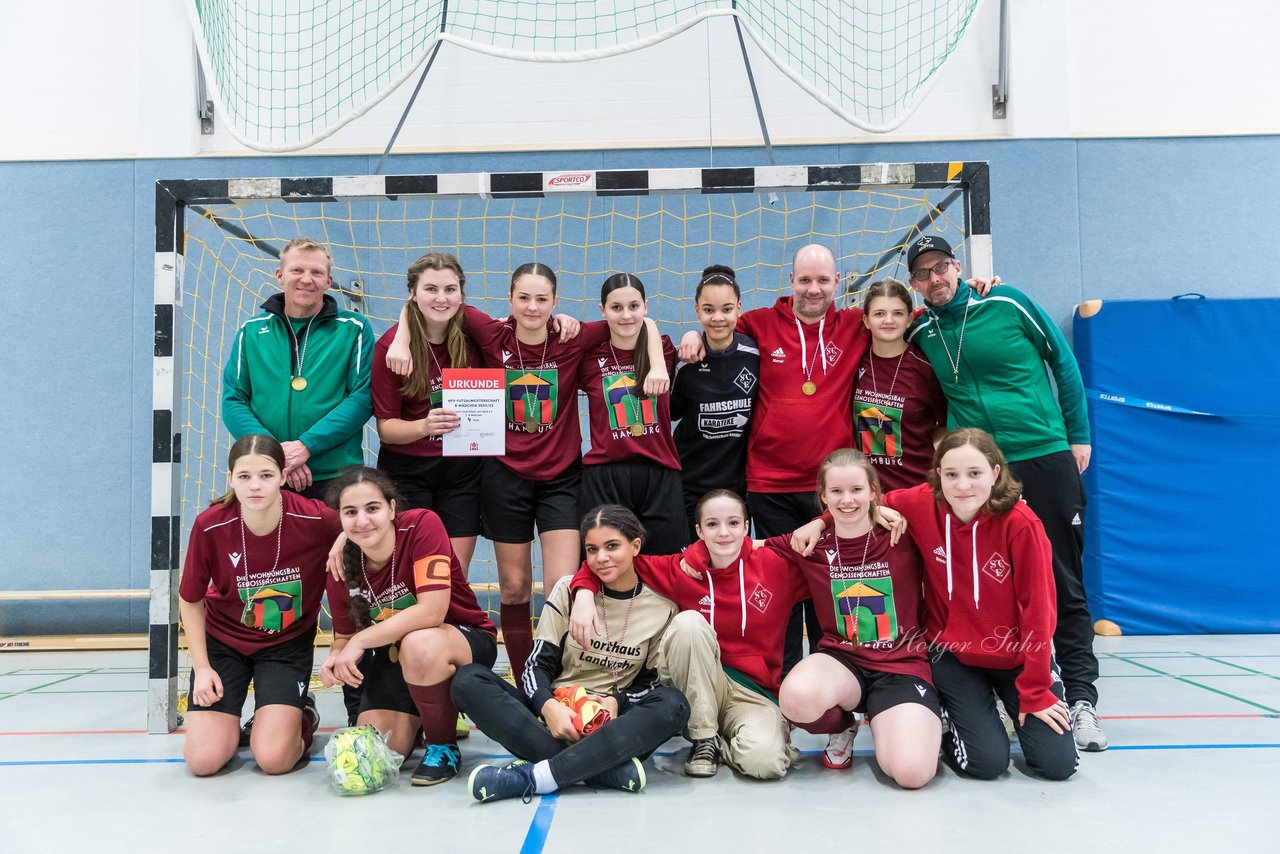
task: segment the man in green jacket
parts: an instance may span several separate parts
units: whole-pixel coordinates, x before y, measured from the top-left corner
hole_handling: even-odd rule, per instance
[[[949,401],[949,428],[977,427],[991,434],[1008,459],[1010,471],[1023,485],[1023,498],[1041,520],[1052,547],[1057,597],[1057,626],[1053,640],[1078,748],[1092,751],[1105,750],[1108,743],[1096,716],[1098,664],[1092,648],[1093,628],[1084,587],[1082,566],[1084,495],[1080,476],[1089,464],[1091,448],[1085,394],[1078,365],[1058,327],[1035,302],[1017,289],[1003,285],[982,298],[961,279],[961,267],[948,243],[939,236],[925,236],[912,245],[906,258],[912,284],[924,297],[928,309],[911,325],[906,337],[926,354]]]
[[[239,330],[223,375],[223,418],[233,439],[256,433],[269,434],[281,442],[286,454],[286,484],[307,497],[322,498],[326,484],[345,466],[363,463],[362,432],[372,413],[370,390],[370,364],[376,337],[364,315],[341,309],[327,291],[332,284],[332,258],[326,246],[308,238],[295,238],[285,246],[275,276],[283,291],[262,303],[263,313],[249,320]]]

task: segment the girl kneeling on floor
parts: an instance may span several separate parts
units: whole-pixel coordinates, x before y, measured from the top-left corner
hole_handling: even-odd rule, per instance
[[[640,792],[647,782],[642,761],[686,725],[690,708],[679,690],[657,684],[658,641],[677,610],[674,604],[645,587],[634,569],[645,533],[634,512],[617,505],[604,505],[589,512],[581,525],[588,565],[605,587],[596,603],[605,632],[585,648],[569,637],[570,578],[557,582],[539,620],[533,648],[519,688],[499,678],[487,665],[462,667],[453,681],[453,699],[484,733],[515,755],[519,761],[503,766],[483,765],[471,772],[468,789],[479,802],[549,793],[582,781],[594,787]],[[586,699],[602,708],[610,719],[597,727],[556,698],[556,688],[581,689]]]
[[[232,489],[197,517],[192,527],[179,593],[179,608],[193,664],[183,752],[189,772],[199,777],[216,773],[233,757],[240,740],[240,714],[252,679],[256,709],[249,745],[258,767],[270,775],[293,769],[309,749],[319,721],[313,699],[306,690],[311,678],[314,636],[325,582],[324,555],[338,530],[337,516],[322,503],[282,489],[285,455],[280,443],[268,435],[255,434],[241,437],[229,451],[228,479]]]
[[[454,732],[458,713],[449,695],[456,668],[474,663],[487,668],[496,660],[496,630],[477,600],[454,554],[442,522],[433,511],[422,509],[398,511],[399,497],[389,476],[377,469],[354,467],[344,470],[330,487],[330,503],[338,510],[347,542],[343,549],[344,580],[329,579],[328,591],[336,638],[320,673],[324,685],[342,684],[361,689],[357,724],[371,724],[389,735],[389,747],[406,757],[413,750],[420,727],[428,745],[412,780],[414,786],[435,785],[456,776],[461,757]]]
[[[906,539],[892,546],[888,535],[875,529],[872,518],[880,493],[877,473],[863,454],[848,448],[831,452],[818,469],[818,495],[834,521],[807,557],[795,552],[785,534],[765,541],[768,546],[789,557],[806,577],[824,633],[817,652],[795,666],[781,685],[779,697],[783,714],[798,727],[813,733],[843,733],[849,730],[853,712],[866,713],[874,738],[877,764],[901,787],[911,789],[925,786],[936,773],[941,731],[939,697],[933,686],[920,623],[922,566],[919,554]],[[833,751],[830,744],[824,758],[828,767],[849,767],[852,761],[851,747]],[[833,752],[845,761],[831,761]]]

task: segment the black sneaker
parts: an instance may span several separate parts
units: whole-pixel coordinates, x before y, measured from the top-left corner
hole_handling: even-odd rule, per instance
[[[481,803],[495,800],[520,797],[523,803],[529,803],[534,796],[535,788],[532,765],[522,760],[518,760],[505,766],[481,765],[472,771],[468,781],[468,789],[473,798]]]
[[[717,773],[719,757],[717,737],[694,740],[687,759],[684,765],[684,772],[686,776],[695,777],[712,777]]]
[[[420,764],[413,774],[411,782],[415,786],[429,786],[445,782],[457,776],[460,759],[460,750],[456,744],[427,744]]]
[[[302,711],[302,737],[304,745],[303,759],[307,758],[320,722],[314,695],[308,694],[305,699]]]
[[[634,793],[638,793],[643,790],[646,784],[646,775],[641,761],[635,757],[620,765],[589,778],[584,781],[587,785],[597,789],[615,789]]]
[[[240,731],[238,748],[246,748],[250,746],[251,738],[251,733],[254,719],[252,715],[248,720],[243,723]]]

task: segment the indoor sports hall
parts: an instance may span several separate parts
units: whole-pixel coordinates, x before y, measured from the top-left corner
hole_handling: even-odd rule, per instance
[[[851,845],[965,852],[1028,844],[1041,851],[1278,851],[1280,822],[1266,786],[1280,773],[1280,594],[1271,544],[1280,458],[1280,289],[1267,269],[1270,213],[1280,196],[1280,9],[1261,0],[1104,3],[1099,0],[645,0],[587,3],[558,0],[215,0],[75,2],[9,4],[0,15],[0,259],[14,322],[0,341],[9,389],[2,431],[9,452],[0,612],[0,852],[123,851],[154,843],[194,851],[418,844],[442,851],[559,852],[591,847],[725,851]],[[467,783],[477,765],[511,763],[513,754],[465,718],[458,777],[435,787],[410,784],[418,749],[386,789],[355,798],[338,794],[325,748],[347,721],[342,691],[321,680],[334,635],[328,599],[321,606],[309,683],[320,725],[294,771],[269,776],[242,747],[219,773],[196,778],[184,764],[193,662],[178,592],[197,516],[229,488],[226,374],[246,322],[281,291],[282,249],[301,235],[328,248],[336,306],[381,337],[405,307],[405,270],[424,252],[453,253],[465,268],[465,303],[504,319],[513,269],[535,259],[558,274],[558,313],[600,321],[600,283],[622,271],[644,280],[650,317],[673,342],[700,325],[695,294],[706,266],[732,266],[747,312],[789,295],[796,252],[811,243],[829,247],[837,275],[834,308],[857,308],[876,279],[914,280],[907,249],[924,235],[943,239],[962,277],[997,278],[1037,304],[1078,362],[1092,448],[1084,474],[1083,554],[1105,751],[1081,751],[1071,779],[1051,782],[1031,771],[1010,725],[1012,764],[994,780],[969,779],[944,759],[923,789],[903,790],[878,766],[870,724],[856,730],[851,768],[824,768],[826,737],[794,729],[797,757],[782,781],[753,780],[723,763],[707,780],[684,773],[691,741],[677,734],[644,761],[641,793],[574,787],[478,804]],[[503,588],[493,544],[481,536],[466,577],[479,609],[502,630]],[[244,620],[290,619],[286,593],[261,587]],[[373,466],[383,446],[372,418],[359,430],[364,461]],[[823,427],[793,416],[787,430],[799,443],[824,441]],[[534,542],[531,613],[543,607],[543,554]],[[510,679],[510,656],[500,634],[494,673]]]

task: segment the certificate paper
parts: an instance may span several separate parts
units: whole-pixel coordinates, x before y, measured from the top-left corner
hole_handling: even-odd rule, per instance
[[[444,456],[500,456],[505,454],[505,371],[501,369],[444,369],[442,373],[443,385],[441,407],[455,412],[461,419],[460,427],[442,437],[442,451]]]

